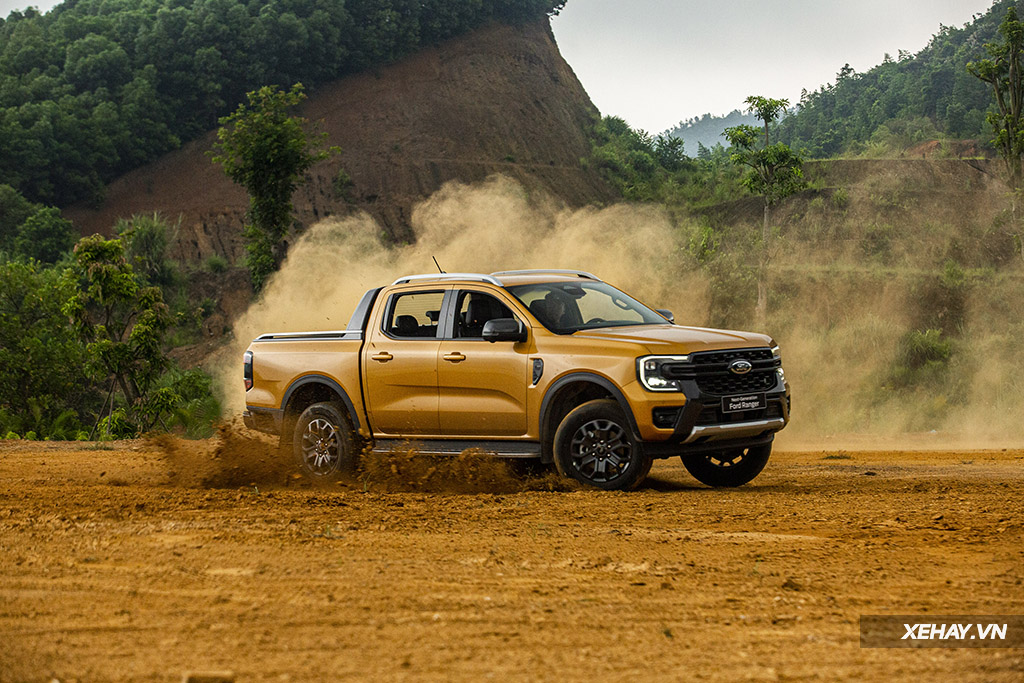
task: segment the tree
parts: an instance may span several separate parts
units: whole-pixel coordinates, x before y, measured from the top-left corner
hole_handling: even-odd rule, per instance
[[[99,405],[99,397],[85,372],[86,350],[71,329],[68,319],[62,312],[62,307],[75,288],[57,269],[47,268],[32,260],[0,262],[0,430],[23,434],[29,431],[58,438],[75,438],[79,419]]]
[[[170,388],[157,388],[157,381],[172,364],[163,352],[163,338],[171,323],[171,317],[158,287],[142,287],[125,256],[124,245],[120,239],[107,240],[98,235],[81,239],[75,247],[75,267],[67,273],[74,281],[74,289],[63,307],[63,313],[72,320],[78,337],[85,345],[90,358],[89,368],[95,380],[108,390],[101,414],[106,410],[109,435],[118,437],[131,436],[147,431],[159,423],[166,429],[164,419],[181,400]],[[117,398],[121,398],[121,406],[115,413],[114,406]]]
[[[784,143],[769,144],[770,127],[785,111],[790,102],[785,99],[772,99],[752,95],[746,99],[746,103],[758,119],[764,122],[764,139],[763,146],[759,144],[759,132],[752,126],[744,125],[728,128],[723,132],[732,147],[731,159],[735,164],[747,167],[748,171],[740,181],[751,193],[760,195],[763,200],[763,214],[757,282],[758,286],[756,313],[758,326],[763,326],[767,316],[767,302],[768,290],[767,269],[771,256],[770,242],[771,234],[771,210],[775,204],[803,188],[806,184],[803,178],[801,157]]]
[[[309,135],[305,129],[305,119],[287,114],[288,110],[305,100],[302,83],[297,83],[286,93],[273,86],[266,86],[248,93],[248,105],[242,105],[231,115],[221,118],[213,161],[222,165],[229,178],[246,189],[250,198],[248,222],[244,229],[246,240],[247,262],[254,288],[260,291],[271,273],[276,270],[285,256],[283,241],[292,223],[292,194],[303,181],[305,172],[317,162],[336,152],[337,148],[319,148],[327,134]]]
[[[1013,237],[1020,253],[1024,259],[1024,243],[1021,238],[1018,217],[1018,207],[1024,181],[1024,61],[1021,56],[1024,51],[1024,23],[1019,21],[1015,7],[1011,4],[998,31],[1003,41],[984,45],[991,58],[968,62],[967,71],[992,87],[998,111],[989,111],[986,118],[995,135],[993,144],[1004,161],[1008,184],[1012,193]]]
[[[967,63],[968,72],[991,86],[998,110],[989,112],[987,119],[995,135],[993,143],[1005,163],[1010,186],[1016,192],[1021,186],[1024,157],[1024,65],[1021,60],[1024,47],[1024,24],[1018,20],[1015,7],[1011,5],[998,30],[1002,42],[985,44],[985,48],[991,57]]]
[[[46,263],[55,263],[69,251],[74,244],[74,229],[71,223],[61,216],[59,209],[52,207],[44,207],[35,212],[19,227],[13,243],[15,253]]]

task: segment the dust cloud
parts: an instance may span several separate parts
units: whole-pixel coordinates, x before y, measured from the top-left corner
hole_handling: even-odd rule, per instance
[[[416,244],[391,246],[382,243],[380,227],[367,215],[321,221],[308,229],[291,248],[282,268],[270,280],[263,294],[233,326],[233,344],[218,366],[227,414],[235,414],[244,409],[239,377],[242,353],[254,337],[267,332],[344,329],[353,310],[366,290],[387,284],[404,275],[435,272],[434,257],[445,271],[482,273],[525,268],[569,268],[587,270],[657,308],[671,308],[679,321],[700,320],[707,306],[705,284],[685,251],[683,241],[663,211],[655,208],[619,205],[606,208],[567,209],[551,198],[528,193],[519,183],[497,175],[478,185],[448,184],[414,209],[411,220],[417,239]]]
[[[433,256],[447,272],[484,272],[523,268],[571,268],[589,271],[653,306],[673,309],[679,324],[752,329],[752,296],[740,290],[744,246],[731,247],[739,265],[718,278],[694,259],[689,246],[703,228],[697,220],[672,221],[659,207],[628,205],[571,210],[502,176],[471,186],[452,182],[415,208],[411,221],[418,241],[410,245],[387,245],[379,226],[366,215],[321,221],[301,235],[261,296],[235,324],[232,344],[216,365],[229,415],[241,412],[244,397],[240,389],[240,357],[252,338],[267,332],[343,329],[365,290],[387,284],[402,275],[434,272]],[[793,235],[773,263],[771,309],[765,331],[781,343],[787,376],[793,388],[793,421],[778,439],[782,448],[909,448],[1013,446],[1024,442],[1019,420],[1024,411],[1024,367],[1013,343],[1024,331],[1019,316],[1007,311],[1005,300],[1024,298],[1019,278],[991,287],[984,282],[965,290],[963,321],[954,342],[955,355],[946,375],[916,388],[900,387],[893,377],[907,331],[930,327],[919,320],[921,310],[930,306],[919,285],[935,268],[935,262],[910,263],[900,251],[907,246],[894,239],[889,265]],[[909,224],[918,236],[909,252],[933,259],[939,247],[957,236],[954,222],[940,235],[934,224]],[[812,206],[798,227],[820,233],[832,223],[816,224]],[[844,214],[839,228],[865,223],[852,211]]]

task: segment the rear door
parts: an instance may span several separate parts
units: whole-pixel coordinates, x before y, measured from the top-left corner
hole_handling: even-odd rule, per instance
[[[371,425],[376,435],[398,437],[409,435],[435,435],[439,434],[437,361],[440,344],[439,322],[450,287],[434,287],[393,292],[382,305],[381,311],[369,326],[368,340],[363,351],[364,385]]]
[[[484,323],[489,319],[513,317],[524,321],[524,316],[515,314],[507,302],[481,289],[465,288],[452,293],[452,315],[446,326],[447,337],[441,341],[438,356],[439,418],[441,434],[451,437],[523,436],[527,431],[527,388],[531,380],[529,342],[486,342],[481,336]]]

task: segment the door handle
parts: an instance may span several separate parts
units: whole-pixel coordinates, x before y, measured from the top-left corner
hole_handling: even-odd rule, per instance
[[[443,356],[443,359],[450,362],[457,363],[466,360],[466,356],[459,352],[452,352]]]
[[[385,351],[386,352],[380,352],[370,357],[374,360],[381,362],[385,362],[389,361],[393,359],[393,355]]]

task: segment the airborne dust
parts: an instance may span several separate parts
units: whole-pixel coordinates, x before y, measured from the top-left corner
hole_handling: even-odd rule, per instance
[[[924,278],[904,274],[909,257],[898,255],[866,261],[861,250],[836,251],[835,243],[802,241],[796,228],[773,259],[772,305],[766,331],[781,343],[788,378],[793,388],[793,422],[778,438],[780,446],[795,448],[921,448],[1021,444],[1024,386],[1019,360],[1010,341],[1022,326],[1001,313],[1002,298],[1021,292],[1019,278],[990,287],[984,280],[962,289],[960,335],[952,341],[956,352],[944,371],[918,386],[900,386],[898,372],[908,331],[932,326],[917,319],[928,296]],[[684,218],[675,225],[663,209],[635,204],[573,210],[498,175],[472,187],[452,182],[415,208],[411,220],[418,242],[410,245],[386,245],[380,227],[366,215],[321,221],[302,234],[262,295],[234,325],[232,345],[216,361],[228,415],[241,412],[240,359],[250,340],[267,331],[343,330],[362,293],[404,275],[434,272],[433,256],[447,272],[481,272],[525,268],[576,268],[589,271],[654,307],[672,309],[679,324],[753,329],[751,309],[722,307],[734,285],[729,275],[698,264],[692,247],[704,224]],[[798,229],[817,228],[812,202]],[[845,222],[863,222],[854,212],[843,210]],[[900,241],[883,244],[894,254]],[[743,253],[732,253],[733,261],[742,262]]]

